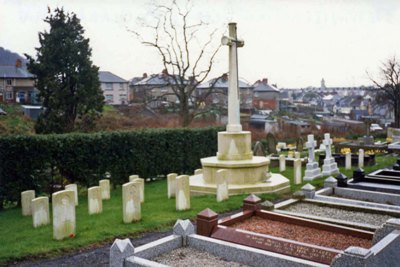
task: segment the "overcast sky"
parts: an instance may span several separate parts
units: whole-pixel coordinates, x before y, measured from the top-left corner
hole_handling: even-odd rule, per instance
[[[370,84],[365,71],[377,74],[379,65],[388,58],[397,55],[400,59],[400,0],[358,0],[345,0],[320,1],[296,0],[193,0],[193,19],[202,19],[211,23],[213,27],[225,31],[228,22],[237,22],[238,34],[245,42],[245,46],[239,49],[239,76],[252,83],[261,78],[265,78],[281,87],[299,88],[309,86],[319,86],[323,77],[327,86],[357,86]],[[54,8],[63,6],[66,11],[75,12],[86,31],[85,36],[90,39],[94,64],[100,67],[100,70],[109,71],[127,80],[145,73],[158,73],[163,69],[157,52],[148,47],[144,47],[127,29],[139,29],[137,18],[151,16],[149,1],[145,0],[117,1],[101,0],[24,0],[0,0],[0,46],[17,53],[35,55],[34,48],[38,46],[38,32],[43,31],[48,26],[43,21],[47,14],[47,6]],[[210,79],[228,70],[228,48],[224,46],[220,51]],[[217,36],[218,43],[221,36]]]

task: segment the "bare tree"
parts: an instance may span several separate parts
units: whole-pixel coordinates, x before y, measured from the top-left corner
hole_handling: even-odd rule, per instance
[[[144,34],[132,31],[139,39],[142,43],[155,49],[160,54],[164,70],[164,80],[171,90],[160,95],[156,98],[161,98],[170,95],[176,96],[182,127],[188,126],[196,115],[205,112],[204,105],[205,99],[209,97],[212,92],[213,83],[210,85],[210,89],[206,92],[200,95],[196,93],[196,88],[200,84],[207,78],[213,66],[215,57],[220,48],[220,44],[215,45],[213,41],[220,38],[214,38],[217,32],[216,29],[208,31],[206,40],[202,41],[197,37],[203,36],[203,32],[208,30],[208,24],[203,21],[193,21],[191,17],[192,6],[190,0],[183,6],[175,1],[171,1],[170,5],[156,4],[153,18],[155,22],[151,23],[147,21],[142,23],[143,30],[150,30],[150,37],[146,37],[149,33]],[[219,80],[215,79],[215,83]]]
[[[378,87],[381,92],[381,96],[383,95],[388,103],[392,105],[394,111],[395,123],[394,127],[400,128],[400,62],[395,58],[397,57],[393,57],[382,63],[382,66],[380,67],[381,83],[374,79],[369,75],[370,80]]]

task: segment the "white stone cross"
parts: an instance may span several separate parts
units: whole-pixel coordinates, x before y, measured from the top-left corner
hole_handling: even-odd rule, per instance
[[[315,160],[314,150],[317,145],[317,143],[318,142],[314,141],[314,135],[310,134],[309,136],[308,134],[308,141],[306,143],[306,147],[308,148],[309,156],[309,163],[314,162]]]
[[[325,133],[324,136],[323,144],[325,145],[326,149],[326,159],[330,159],[332,155],[331,152],[332,138],[331,140],[330,135],[329,133]]]
[[[238,80],[238,68],[237,47],[244,47],[244,41],[237,39],[236,23],[229,23],[229,37],[223,36],[221,42],[222,44],[229,46],[229,77],[228,100],[228,119],[227,132],[242,132],[242,127],[240,123],[240,103],[239,99],[240,97],[239,93]]]

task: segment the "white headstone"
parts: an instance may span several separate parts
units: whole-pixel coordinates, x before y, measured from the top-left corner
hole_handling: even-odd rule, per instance
[[[53,221],[53,238],[57,240],[61,240],[67,237],[71,237],[75,236],[76,223],[75,210],[75,193],[71,190],[64,190],[52,194],[52,199]]]
[[[279,154],[279,168],[280,172],[282,172],[286,170],[286,159],[285,155],[281,154],[280,156]]]
[[[228,199],[229,198],[228,179],[228,171],[225,169],[221,169],[216,172],[216,193],[217,202],[220,202]]]
[[[129,178],[129,182],[131,182],[135,179],[139,178],[139,175],[130,175]]]
[[[123,200],[123,222],[126,223],[130,223],[134,221],[139,221],[141,218],[141,214],[140,191],[140,184],[141,183],[136,180],[133,181],[128,183],[123,184],[122,188]]]
[[[302,183],[302,172],[301,167],[302,169],[302,163],[301,159],[295,159],[293,163],[294,165],[294,184],[296,184],[297,185]]]
[[[359,165],[358,163],[359,168],[363,168],[364,166],[364,151],[363,149],[359,149]]]
[[[102,212],[103,208],[102,201],[102,190],[100,186],[95,186],[88,189],[88,211],[90,215],[93,214],[103,213]]]
[[[130,182],[136,181],[139,185],[140,201],[142,203],[144,203],[145,197],[145,191],[144,193],[145,185],[145,180],[142,178],[136,177],[136,175],[132,175],[131,177],[130,175]]]
[[[331,150],[332,140],[329,133],[325,133],[323,143],[325,147],[326,155],[322,168],[322,175],[324,176],[328,176],[339,173],[339,170],[335,161],[334,157],[332,157]]]
[[[33,190],[29,190],[21,192],[21,199],[22,215],[24,216],[28,216],[32,215],[32,209],[31,202],[35,197],[35,191]]]
[[[78,204],[78,191],[77,184],[69,184],[65,186],[65,190],[70,190],[74,192],[74,197],[76,207]]]
[[[99,181],[99,185],[101,189],[102,199],[110,199],[110,180],[108,179],[104,179]]]
[[[352,153],[350,152],[346,152],[345,155],[345,169],[347,170],[351,170],[352,166]]]
[[[180,211],[182,210],[186,210],[190,209],[190,193],[189,180],[189,176],[187,175],[181,175],[176,178],[176,210]]]
[[[203,169],[197,169],[194,171],[194,175],[198,175],[203,173]]]
[[[176,180],[177,174],[175,173],[171,173],[167,175],[167,195],[169,199],[175,197],[176,191]]]
[[[300,159],[301,157],[300,152],[296,151],[294,154],[294,156],[296,159]]]
[[[313,180],[322,176],[320,168],[318,167],[318,163],[315,159],[315,153],[314,155],[315,148],[317,144],[314,140],[314,136],[311,134],[312,135],[308,135],[308,141],[306,142],[306,146],[308,149],[309,156],[308,158],[308,162],[306,166],[305,177],[304,175],[304,180],[308,181]]]
[[[33,199],[31,203],[32,205],[32,211],[33,227],[36,228],[40,226],[49,224],[50,222],[49,207],[49,198],[47,197],[39,197],[34,199]]]

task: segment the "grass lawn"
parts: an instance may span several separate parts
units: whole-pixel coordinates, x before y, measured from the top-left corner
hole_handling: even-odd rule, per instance
[[[0,265],[12,261],[32,257],[50,257],[60,255],[67,251],[76,250],[82,247],[108,242],[116,238],[132,237],[141,233],[152,231],[170,229],[177,219],[194,218],[199,212],[208,207],[219,213],[226,211],[240,208],[243,200],[248,195],[240,195],[231,197],[226,201],[217,204],[214,196],[196,196],[191,198],[191,207],[190,211],[179,212],[175,211],[175,199],[167,199],[167,187],[166,180],[150,182],[145,184],[145,202],[142,206],[142,221],[125,225],[122,221],[122,197],[121,186],[111,192],[111,199],[103,202],[103,213],[89,216],[87,210],[87,194],[82,192],[79,199],[79,205],[76,209],[77,228],[75,237],[66,239],[62,241],[55,241],[52,237],[52,225],[34,229],[31,216],[23,217],[20,208],[11,208],[0,212]],[[367,172],[394,164],[396,158],[391,156],[377,156],[377,165],[365,168]],[[291,186],[292,192],[299,190],[305,183],[298,185],[293,185],[293,168],[289,167],[282,174],[291,180]],[[273,200],[278,198],[278,195],[259,195],[263,199]],[[322,187],[324,179],[320,179],[310,182],[315,186]],[[346,176],[351,177],[352,171],[343,171]],[[271,168],[272,173],[277,173],[279,168]]]

